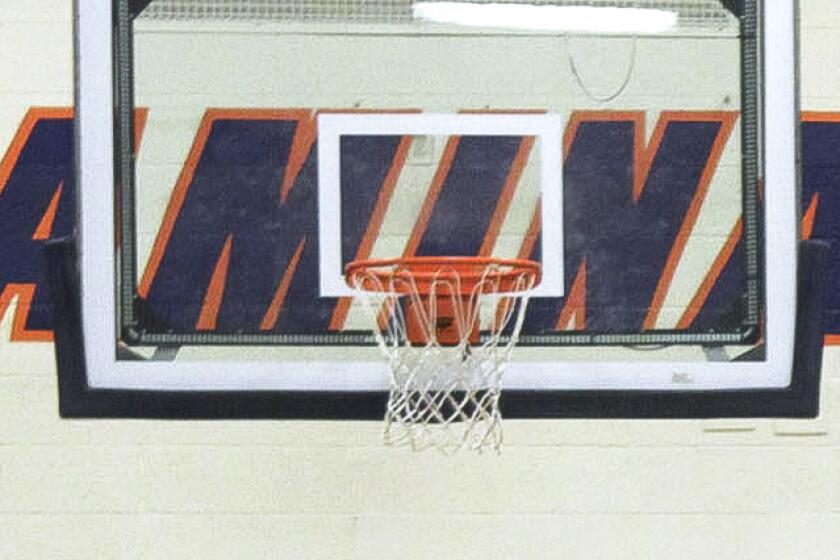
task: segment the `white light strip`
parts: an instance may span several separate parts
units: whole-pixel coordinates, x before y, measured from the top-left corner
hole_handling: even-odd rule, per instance
[[[568,31],[614,33],[660,33],[675,29],[679,15],[673,11],[655,9],[579,6],[559,6],[505,3],[437,2],[417,2],[412,8],[415,19],[433,22],[465,26],[538,31]]]

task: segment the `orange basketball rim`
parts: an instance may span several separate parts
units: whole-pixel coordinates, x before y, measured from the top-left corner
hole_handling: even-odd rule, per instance
[[[454,321],[455,307],[460,303],[467,303],[479,291],[484,294],[516,294],[529,291],[541,281],[541,265],[537,262],[525,259],[506,259],[491,257],[442,256],[416,256],[390,259],[368,259],[353,261],[346,266],[345,277],[347,284],[356,289],[372,292],[383,292],[413,296],[418,299],[409,298],[406,320],[407,336],[412,343],[423,344],[429,343],[427,331],[422,323],[423,314],[417,308],[431,309],[430,300],[434,299],[433,308],[436,319],[433,329],[437,343],[447,345],[463,343],[464,335]],[[468,342],[475,344],[479,336],[479,325],[474,321],[469,327]]]

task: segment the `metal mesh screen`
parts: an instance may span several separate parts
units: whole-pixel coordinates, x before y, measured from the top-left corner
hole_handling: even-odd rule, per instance
[[[290,1],[272,0],[156,0],[149,5],[141,15],[141,18],[187,20],[219,20],[320,21],[372,23],[387,23],[410,22],[412,18],[412,0],[294,0]]]
[[[176,0],[154,0],[140,16],[145,19],[176,20],[305,21],[323,21],[357,23],[407,23],[413,21],[412,6],[417,0]],[[531,0],[531,5],[618,7],[657,9],[678,12],[680,27],[697,28],[718,28],[734,21],[734,16],[716,0]],[[469,0],[474,3],[522,3],[522,0]]]

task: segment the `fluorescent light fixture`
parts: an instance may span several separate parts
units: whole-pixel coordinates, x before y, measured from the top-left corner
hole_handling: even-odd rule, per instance
[[[614,33],[657,33],[669,31],[677,25],[678,13],[666,10],[620,7],[565,6],[506,3],[442,2],[427,2],[418,2],[413,5],[413,14],[416,19],[432,22],[465,26],[540,31],[568,31]]]

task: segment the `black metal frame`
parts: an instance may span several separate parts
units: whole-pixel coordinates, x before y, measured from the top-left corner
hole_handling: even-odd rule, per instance
[[[118,205],[116,229],[120,232],[117,306],[121,341],[129,345],[168,347],[202,345],[375,346],[375,341],[368,331],[344,331],[326,335],[307,335],[266,332],[256,329],[239,333],[180,332],[163,329],[155,332],[140,325],[140,299],[135,290],[138,283],[137,251],[135,233],[134,114],[132,22],[147,7],[151,0],[112,0],[114,7],[113,37],[114,70],[115,126],[115,158],[118,181],[115,187]],[[760,25],[759,0],[734,0],[724,5],[741,20],[741,64],[744,70],[741,113],[742,125],[741,139],[744,164],[742,172],[743,237],[747,256],[744,268],[743,316],[739,324],[715,332],[696,332],[688,330],[658,329],[636,332],[611,333],[590,331],[578,332],[554,332],[537,335],[525,334],[520,337],[519,347],[605,345],[724,345],[753,344],[758,339],[763,295],[762,268],[759,264],[763,258],[762,203],[755,188],[749,186],[759,184],[759,169],[762,152],[760,131],[756,124],[762,101],[756,87],[762,71],[757,31]]]
[[[382,418],[387,397],[385,392],[253,391],[161,391],[98,389],[90,387],[86,369],[77,260],[74,239],[65,239],[47,243],[48,278],[54,328],[61,417],[69,418],[239,419],[315,419],[378,420]],[[790,386],[780,389],[697,391],[576,391],[512,390],[503,393],[502,410],[505,418],[633,418],[637,419],[755,417],[811,418],[818,414],[823,345],[822,320],[822,293],[827,244],[817,241],[804,241],[799,248],[798,286],[794,360]]]

